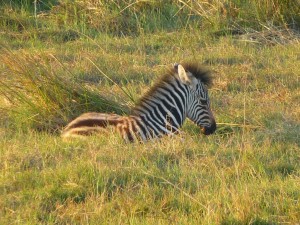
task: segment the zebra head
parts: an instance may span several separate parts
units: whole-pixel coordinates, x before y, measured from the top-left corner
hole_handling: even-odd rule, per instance
[[[187,87],[188,93],[187,111],[186,114],[188,118],[201,127],[201,131],[206,135],[214,133],[216,129],[216,122],[210,107],[210,103],[207,86],[210,81],[210,79],[206,72],[205,72],[198,67],[187,65],[187,66],[179,64],[175,64],[174,68],[178,75],[180,81]],[[184,69],[185,66],[187,70]]]

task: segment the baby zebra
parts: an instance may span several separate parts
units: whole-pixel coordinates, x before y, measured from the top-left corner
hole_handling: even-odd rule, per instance
[[[212,79],[208,72],[202,69],[198,64],[192,63],[184,63],[182,64],[176,64],[141,98],[139,103],[134,107],[130,116],[122,116],[114,114],[96,113],[95,112],[83,114],[68,124],[65,128],[62,134],[63,137],[80,136],[88,135],[99,132],[103,132],[103,129],[108,126],[113,126],[121,135],[127,141],[146,141],[146,140],[176,133],[183,123],[186,118],[188,118],[201,127],[201,131],[206,135],[212,134],[216,129],[216,123],[210,107],[210,103],[207,89],[210,84]]]

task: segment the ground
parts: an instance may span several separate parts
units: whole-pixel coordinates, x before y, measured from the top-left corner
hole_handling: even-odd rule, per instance
[[[300,220],[300,98],[299,85],[300,63],[300,41],[292,36],[275,31],[284,41],[260,41],[264,34],[257,32],[255,41],[250,35],[218,35],[195,27],[184,26],[179,29],[158,30],[146,33],[117,35],[101,32],[91,34],[62,28],[58,33],[47,33],[42,29],[3,32],[1,36],[0,89],[1,122],[0,133],[0,224],[298,224]],[[61,129],[73,117],[85,111],[105,109],[114,112],[123,113],[143,95],[171,63],[188,60],[199,62],[212,71],[214,76],[214,85],[209,91],[212,107],[218,126],[217,132],[210,136],[201,135],[199,128],[187,120],[179,135],[143,143],[127,144],[112,131],[82,140],[63,141],[60,136]],[[99,93],[114,104],[119,103],[122,110],[95,103]]]

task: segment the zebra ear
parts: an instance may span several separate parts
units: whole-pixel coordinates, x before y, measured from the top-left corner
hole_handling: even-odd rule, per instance
[[[186,72],[182,65],[178,64],[175,66],[174,66],[177,70],[177,72],[182,83],[187,85],[194,89],[195,87],[196,89],[197,80],[190,72]]]

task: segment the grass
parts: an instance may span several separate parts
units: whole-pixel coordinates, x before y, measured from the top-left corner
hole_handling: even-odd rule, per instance
[[[209,6],[201,2],[170,1],[164,7],[162,1],[128,2],[115,0],[113,5],[103,1],[76,2],[72,8],[69,1],[38,1],[36,18],[34,14],[33,1],[6,1],[2,8],[1,30],[0,73],[0,224],[286,224],[297,224],[300,220],[300,148],[300,111],[299,102],[300,46],[297,34],[297,9],[287,2],[265,1],[276,9],[274,15],[265,14],[267,8],[259,1],[228,1],[223,6],[214,1]],[[200,130],[189,122],[185,123],[181,135],[141,144],[124,144],[120,137],[110,130],[108,135],[93,136],[87,139],[64,142],[59,136],[60,129],[72,118],[86,111],[98,111],[128,113],[128,109],[155,81],[170,64],[184,60],[197,60],[215,72],[214,85],[210,91],[213,110],[219,125],[216,134],[208,137],[200,136]],[[104,13],[110,9],[113,16],[100,24],[93,13]],[[245,9],[250,6],[255,8],[254,15],[246,13]],[[132,15],[128,23],[112,23],[123,19]],[[222,7],[228,10],[226,16],[219,20],[222,15]],[[147,18],[147,13],[156,11],[153,18]],[[293,7],[293,13],[286,14],[288,7]],[[237,27],[240,33],[233,32]]]

